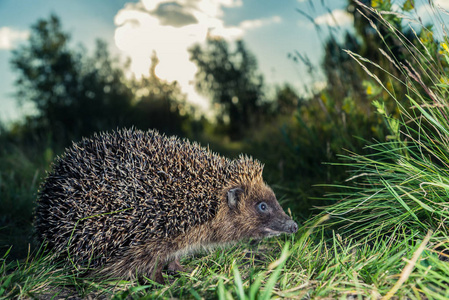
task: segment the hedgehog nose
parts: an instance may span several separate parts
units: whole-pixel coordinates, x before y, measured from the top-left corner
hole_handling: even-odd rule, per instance
[[[297,223],[292,220],[289,220],[286,225],[287,232],[289,233],[293,233],[297,232],[298,228],[298,227]]]

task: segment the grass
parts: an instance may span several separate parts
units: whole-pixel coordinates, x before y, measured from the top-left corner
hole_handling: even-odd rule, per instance
[[[264,241],[256,245],[249,243],[242,243],[227,249],[221,249],[195,257],[188,257],[182,261],[190,271],[177,277],[167,276],[170,284],[162,285],[152,282],[142,285],[137,282],[117,281],[100,281],[93,278],[79,278],[72,274],[70,268],[53,263],[50,256],[37,253],[28,257],[27,261],[5,263],[5,256],[0,266],[0,298],[28,298],[58,295],[78,295],[81,299],[88,296],[120,299],[186,298],[195,299],[269,299],[273,297],[327,299],[346,299],[350,296],[376,299],[393,291],[396,297],[407,297],[411,299],[441,298],[449,297],[446,280],[449,275],[449,265],[438,258],[440,251],[449,247],[448,242],[431,245],[434,240],[430,234],[422,241],[418,232],[410,232],[406,229],[400,229],[389,237],[368,238],[356,240],[343,238],[339,233],[333,231],[332,238],[326,238],[323,229],[315,225],[311,227],[303,227],[298,234]]]
[[[384,102],[378,100],[374,104],[390,128],[390,133],[386,141],[372,143],[367,146],[367,155],[352,153],[342,156],[342,164],[352,170],[346,182],[333,186],[335,192],[325,197],[334,204],[323,208],[321,213],[306,222],[295,235],[280,237],[259,242],[243,242],[231,247],[192,257],[184,258],[182,262],[189,271],[178,276],[167,276],[168,284],[162,285],[149,281],[143,285],[137,282],[77,277],[71,268],[57,263],[41,250],[29,251],[26,260],[18,260],[13,256],[16,249],[6,248],[0,262],[0,298],[50,298],[54,296],[102,297],[118,299],[186,298],[191,299],[265,299],[278,298],[303,299],[449,299],[449,237],[447,226],[449,215],[449,107],[449,45],[424,38],[429,37],[430,31],[425,27],[414,42],[409,41],[385,19],[388,15],[366,7],[390,35],[394,36],[408,53],[408,60],[400,60],[393,56],[387,43],[382,53],[402,74],[402,78],[390,78],[408,87],[408,95],[398,95],[376,75],[378,71],[393,74],[388,70],[354,53],[348,52],[397,103],[399,118],[389,113]],[[0,161],[2,168],[0,175],[1,196],[7,199],[0,204],[7,228],[24,223],[25,232],[30,225],[30,212],[37,183],[31,170],[41,170],[40,164],[30,164],[16,152],[4,156]],[[16,219],[22,209],[14,210],[16,202],[26,213]],[[384,39],[378,25],[372,27]]]
[[[395,231],[398,226],[419,232],[421,238],[425,236],[428,230],[434,231],[434,236],[444,240],[447,234],[446,221],[449,216],[447,198],[449,190],[449,174],[448,170],[449,158],[449,108],[447,100],[449,85],[443,82],[448,82],[448,66],[440,63],[442,59],[449,62],[449,53],[443,45],[440,51],[429,52],[428,45],[424,45],[422,36],[415,36],[418,42],[412,43],[386,21],[383,14],[373,9],[367,8],[380,22],[389,28],[389,34],[394,35],[409,52],[412,61],[401,62],[384,51],[383,55],[387,56],[403,74],[402,83],[408,87],[409,93],[399,98],[391,89],[385,88],[399,107],[401,118],[394,118],[386,111],[384,103],[380,101],[373,103],[390,127],[391,133],[386,142],[372,144],[367,147],[372,154],[366,155],[351,153],[342,157],[342,164],[350,168],[352,172],[344,185],[336,186],[337,192],[327,197],[338,203],[325,209],[322,214],[330,214],[335,220],[331,223],[352,237],[388,235]],[[370,61],[365,60],[353,52],[349,54],[362,65],[371,65],[384,72],[388,71]],[[366,68],[370,75],[383,86],[377,76]],[[424,33],[428,34],[428,29],[423,28]]]

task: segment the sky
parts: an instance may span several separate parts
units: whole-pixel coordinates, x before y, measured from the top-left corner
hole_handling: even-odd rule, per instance
[[[189,60],[188,48],[196,43],[203,43],[209,35],[223,37],[231,42],[237,39],[243,39],[250,51],[254,53],[266,82],[272,87],[288,83],[295,87],[300,93],[305,85],[318,88],[325,84],[318,79],[314,82],[308,77],[305,65],[297,64],[288,58],[288,54],[296,51],[308,57],[315,65],[319,65],[322,55],[322,44],[326,37],[326,31],[318,35],[313,23],[326,27],[338,28],[336,33],[351,30],[352,18],[345,10],[347,0],[136,0],[132,1],[116,0],[36,0],[0,0],[0,122],[6,123],[20,119],[30,111],[30,107],[20,105],[14,95],[14,81],[17,75],[10,68],[11,51],[26,41],[29,35],[29,28],[41,18],[48,18],[53,12],[61,19],[64,30],[71,34],[73,47],[82,43],[88,50],[93,51],[96,38],[101,38],[107,42],[113,55],[131,58],[131,70],[137,77],[148,73],[152,51],[156,51],[160,61],[155,74],[162,79],[171,81],[177,80],[190,101],[205,107],[206,100],[195,91],[192,82],[197,67]],[[437,0],[441,6],[449,8],[449,0]],[[307,12],[309,18],[297,11]]]

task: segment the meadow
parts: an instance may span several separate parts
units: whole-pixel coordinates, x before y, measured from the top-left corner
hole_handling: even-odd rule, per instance
[[[404,14],[392,12],[390,1],[378,1],[378,7],[367,7],[360,3],[359,9],[377,42],[376,54],[345,48],[345,61],[352,61],[354,70],[363,71],[364,84],[360,87],[370,101],[364,107],[351,98],[340,99],[333,85],[296,109],[294,114],[284,114],[274,119],[278,126],[266,126],[257,137],[221,142],[207,134],[195,135],[199,140],[206,141],[214,148],[230,155],[244,150],[266,162],[267,181],[272,183],[283,207],[292,207],[287,212],[302,224],[296,234],[258,241],[245,241],[236,245],[184,258],[180,261],[187,267],[187,273],[165,274],[169,284],[161,285],[148,279],[144,282],[79,277],[71,266],[53,260],[43,247],[32,243],[32,217],[38,186],[55,156],[63,150],[42,139],[15,139],[14,130],[20,131],[20,126],[0,132],[3,146],[0,155],[0,238],[2,255],[0,262],[0,298],[38,299],[77,298],[147,299],[173,298],[200,299],[449,299],[449,240],[447,226],[449,214],[449,131],[449,40],[442,27],[427,27],[415,22],[406,32],[400,25],[409,20]],[[273,129],[278,132],[276,146],[265,144]],[[321,182],[308,174],[318,167]],[[203,131],[211,133],[210,124],[202,121]],[[281,158],[292,164],[279,169]],[[369,120],[360,118],[367,115],[366,110],[373,112]],[[327,147],[319,144],[336,137]],[[317,107],[324,107],[326,113],[319,115]],[[446,13],[434,7],[436,16]],[[408,12],[406,5],[413,1],[405,1],[403,9]],[[304,213],[305,206],[315,208]],[[360,137],[354,141],[352,135]]]

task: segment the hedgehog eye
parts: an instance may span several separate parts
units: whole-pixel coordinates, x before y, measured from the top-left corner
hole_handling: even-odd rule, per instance
[[[258,202],[257,208],[259,211],[260,212],[266,212],[268,209],[268,205],[264,202],[260,202],[259,204]]]

